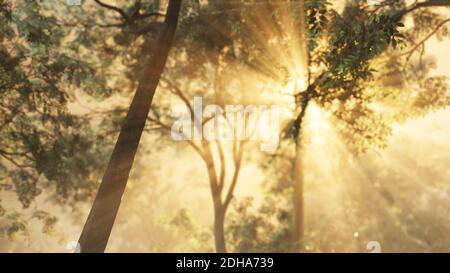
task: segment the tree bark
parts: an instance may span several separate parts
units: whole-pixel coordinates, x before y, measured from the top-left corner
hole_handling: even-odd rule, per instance
[[[226,253],[226,246],[224,230],[224,225],[225,213],[223,205],[219,205],[214,207],[214,228],[215,242],[216,252],[219,253]]]
[[[304,117],[305,117],[307,108],[311,99],[311,86],[308,86],[307,90],[303,91],[301,102],[301,110],[294,123],[295,129],[294,135],[295,143],[295,159],[293,169],[294,186],[293,203],[293,221],[292,240],[294,253],[300,250],[304,232],[304,204],[303,189],[304,185],[303,166],[302,135],[302,129]],[[307,33],[307,19],[305,1],[301,0],[299,3],[300,22],[299,23],[300,37],[301,59],[300,61],[303,69],[302,73],[303,73],[305,86],[310,84],[309,81],[309,52],[306,35]]]
[[[293,170],[294,179],[293,214],[293,228],[292,235],[293,249],[296,253],[301,250],[301,246],[304,235],[304,180],[302,138],[303,121],[310,101],[312,98],[307,93],[306,96],[302,99],[301,112],[297,117],[295,123],[296,127],[294,136],[296,143],[295,160]],[[434,7],[441,7],[450,6],[450,0],[428,0],[428,1],[416,3],[409,7],[401,11],[397,15],[399,19],[400,19],[408,13],[421,8]],[[303,41],[305,41],[306,21],[302,20],[299,28],[303,37]],[[303,54],[303,60],[307,61],[309,52],[306,43],[301,45],[301,48],[305,50]],[[304,0],[300,0],[301,10],[301,14],[302,18],[305,18],[305,11]],[[308,93],[310,89],[314,90],[316,83],[309,85],[307,92]],[[305,65],[307,72],[309,68],[308,61]],[[320,79],[319,76],[316,81]]]
[[[294,206],[294,226],[293,235],[294,251],[299,251],[301,247],[301,240],[303,239],[304,231],[304,196],[303,190],[304,186],[303,165],[303,160],[302,145],[300,139],[296,144],[296,148],[294,166],[294,194],[293,198]]]
[[[104,252],[116,217],[140,140],[151,105],[152,101],[167,59],[176,29],[182,0],[170,0],[168,7],[164,25],[159,36],[156,47],[152,53],[149,49],[143,49],[144,58],[151,54],[146,62],[135,94],[126,117],[124,121],[117,141],[90,212],[80,237],[79,242],[81,252]]]
[[[224,231],[224,226],[225,210],[223,205],[221,196],[222,190],[222,185],[218,184],[218,179],[215,167],[214,159],[210,147],[210,143],[205,140],[202,140],[202,145],[204,153],[204,161],[206,165],[208,174],[211,193],[214,209],[214,227],[215,247],[217,253],[226,253],[226,245]]]

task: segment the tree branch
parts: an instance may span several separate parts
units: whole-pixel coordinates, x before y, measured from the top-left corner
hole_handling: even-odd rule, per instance
[[[11,163],[18,168],[22,169],[23,168],[31,168],[35,166],[28,164],[21,164],[19,163],[9,154],[5,152],[5,153],[2,151],[0,151],[0,156],[2,157]]]
[[[407,62],[408,62],[414,52],[420,47],[425,44],[426,41],[430,39],[433,35],[435,35],[438,30],[444,25],[449,22],[450,22],[450,18],[447,18],[449,19],[444,20],[437,25],[427,36],[414,46],[412,49],[405,53],[400,55],[400,56],[404,56],[407,55]]]
[[[120,14],[123,19],[127,22],[127,24],[131,25],[132,22],[131,21],[127,14],[126,15],[125,11],[119,8],[105,3],[99,0],[94,0],[97,4],[105,8],[116,12]]]
[[[407,14],[421,8],[434,7],[441,7],[450,6],[450,0],[427,0],[429,1],[421,2],[417,2],[412,5],[399,13],[398,16],[401,18]]]
[[[221,163],[221,167],[219,181],[219,187],[221,191],[223,187],[224,186],[225,174],[226,167],[225,162],[225,158],[221,142],[219,141],[221,140],[217,140],[216,143],[220,160]]]
[[[170,132],[171,131],[171,127],[158,119],[155,119],[151,117],[148,117],[147,120],[154,123],[158,125],[163,129]],[[186,138],[186,140],[191,147],[205,160],[204,154],[200,147],[196,145],[193,141]],[[184,133],[183,134],[184,136]]]
[[[168,79],[164,78],[163,77],[164,82],[168,84],[170,92],[175,95],[181,99],[188,109],[191,115],[191,120],[194,124],[195,128],[199,134],[200,133],[202,132],[202,126],[199,124],[203,125],[207,122],[212,119],[212,117],[208,118],[203,121],[195,119],[194,110],[189,100],[183,92],[183,91],[170,81]]]
[[[224,202],[224,212],[226,212],[227,208],[228,208],[231,201],[232,200],[234,191],[237,184],[238,177],[240,172],[244,147],[245,142],[241,140],[239,147],[239,151],[236,157],[234,157],[235,170],[234,171],[232,180],[226,196]]]

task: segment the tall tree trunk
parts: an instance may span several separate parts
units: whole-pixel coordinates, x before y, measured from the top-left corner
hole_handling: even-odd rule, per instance
[[[81,252],[104,252],[120,205],[122,196],[126,186],[129,175],[151,105],[154,94],[157,87],[167,59],[176,29],[182,0],[170,0],[168,7],[164,26],[161,32],[154,52],[148,52],[148,49],[143,49],[143,55],[151,54],[146,63],[140,79],[139,84],[126,117],[123,123],[120,133],[98,191],[93,205],[80,237],[79,242]]]
[[[225,207],[223,204],[221,196],[222,190],[223,185],[220,185],[218,179],[215,167],[214,159],[210,148],[210,144],[207,140],[202,140],[202,145],[204,153],[204,161],[206,165],[209,179],[211,194],[213,200],[214,212],[214,227],[215,247],[217,253],[226,253],[226,246],[224,230]]]
[[[309,51],[307,41],[307,24],[305,0],[299,0],[299,11],[300,19],[298,28],[300,32],[300,44],[299,44],[301,55],[301,60],[297,60],[301,63],[302,71],[302,86],[308,86],[307,90],[299,90],[303,92],[300,106],[301,110],[295,122],[296,131],[294,135],[295,139],[295,160],[293,168],[294,176],[294,188],[293,205],[294,209],[293,216],[293,224],[292,239],[294,248],[293,250],[297,252],[301,249],[301,242],[303,238],[304,230],[304,201],[303,190],[304,186],[303,165],[302,136],[303,123],[307,108],[311,98],[309,95],[310,90],[309,89]]]
[[[303,158],[303,137],[304,121],[309,104],[311,100],[310,96],[307,95],[303,97],[301,105],[301,111],[294,123],[295,129],[294,133],[295,143],[295,159],[293,168],[294,186],[293,207],[294,211],[293,216],[293,224],[292,239],[294,248],[292,249],[296,252],[301,250],[301,245],[304,233],[304,181]]]
[[[300,250],[301,246],[301,240],[303,239],[304,229],[304,205],[303,186],[304,182],[303,171],[303,162],[302,145],[300,139],[296,144],[295,160],[294,164],[294,194],[293,198],[294,206],[294,228],[293,233],[294,251]]]
[[[220,204],[221,205],[215,205],[214,212],[214,230],[215,242],[216,252],[219,253],[226,253],[226,246],[224,230],[224,225],[225,213],[224,206]]]
[[[295,159],[293,169],[294,186],[293,205],[293,227],[292,234],[293,250],[296,252],[301,250],[301,245],[304,233],[304,181],[303,158],[303,131],[304,119],[306,115],[307,109],[311,99],[308,95],[302,98],[301,111],[294,123],[295,129],[294,133],[295,143]]]

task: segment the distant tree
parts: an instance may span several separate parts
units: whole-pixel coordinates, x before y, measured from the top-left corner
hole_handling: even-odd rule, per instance
[[[214,208],[214,234],[216,251],[220,253],[226,252],[225,227],[225,220],[227,211],[231,203],[235,189],[237,185],[242,164],[246,140],[239,140],[235,137],[231,141],[231,145],[220,139],[214,140],[209,140],[205,138],[201,140],[190,139],[185,135],[186,141],[202,159],[206,167]],[[151,113],[148,119],[151,126],[151,130],[159,129],[164,131],[170,135],[172,128],[174,124],[172,118],[161,113],[160,109],[156,108]],[[194,107],[191,102],[185,94],[177,85],[169,81],[166,88],[185,104],[191,117],[192,125],[197,122],[194,118]],[[207,123],[215,123],[215,118],[202,117],[198,122],[202,124],[202,127],[194,126],[195,131],[203,133],[203,126],[211,126]],[[234,169],[231,173],[231,176],[227,176],[227,169],[226,158],[229,153],[231,157]],[[221,123],[227,130],[236,130],[235,126],[231,124],[225,124]],[[214,150],[215,148],[219,156],[219,161],[214,159]],[[219,171],[215,168],[218,167]]]
[[[182,17],[180,23],[180,32],[174,45],[174,53],[163,78],[162,87],[170,92],[186,106],[194,124],[194,109],[193,100],[194,96],[202,96],[204,106],[214,104],[225,110],[227,105],[239,105],[245,107],[249,105],[267,105],[271,103],[270,99],[264,99],[262,94],[269,92],[268,82],[285,81],[285,72],[277,67],[274,71],[267,67],[266,60],[273,60],[276,67],[278,61],[267,57],[266,44],[257,41],[262,32],[256,30],[258,23],[250,19],[255,19],[254,12],[269,7],[260,1],[193,1],[191,12]],[[217,252],[227,252],[226,217],[231,206],[244,158],[244,151],[250,149],[249,139],[241,140],[235,134],[231,142],[220,140],[213,141],[205,140],[186,140],[205,163],[213,202],[214,214],[214,230],[215,248]],[[156,128],[170,133],[173,122],[167,102],[156,105],[148,118]],[[216,122],[209,117],[198,117],[197,123],[205,124]],[[226,160],[229,154],[234,168],[228,176]],[[236,125],[227,123],[225,127],[235,132],[239,130]],[[246,120],[244,127],[247,131],[252,125]],[[201,133],[203,128],[194,127],[193,130]],[[277,17],[275,13],[267,17],[271,19]],[[218,155],[218,161],[213,156],[215,151]]]
[[[192,131],[182,133],[187,142],[200,157],[205,164],[213,203],[215,251],[223,253],[227,251],[225,233],[225,222],[227,210],[230,206],[240,173],[246,140],[238,140],[234,135],[229,143],[221,139],[215,140],[205,139],[203,127],[210,123],[215,125],[216,117],[199,117],[194,114],[195,110],[193,104],[195,96],[201,96],[203,104],[214,104],[225,110],[225,106],[232,101],[240,102],[232,97],[238,97],[237,92],[242,91],[242,85],[232,93],[227,89],[225,82],[236,75],[237,59],[233,51],[233,43],[237,38],[237,33],[232,31],[232,26],[240,25],[236,20],[237,11],[221,13],[221,9],[229,10],[232,5],[226,1],[209,1],[202,4],[195,0],[191,12],[184,15],[180,22],[180,33],[174,45],[174,52],[167,70],[162,79],[162,87],[184,105],[191,119]],[[149,115],[150,130],[158,129],[170,137],[174,119],[171,114],[168,96],[165,101],[158,102]],[[226,162],[229,155],[234,168],[229,175]],[[201,140],[193,139],[188,139],[188,135],[193,135],[194,132],[203,136]],[[230,130],[236,129],[234,124],[223,124],[224,120],[219,120],[220,123]],[[219,24],[221,28],[230,30],[226,35],[217,31]],[[218,161],[214,157],[214,153],[218,153]]]

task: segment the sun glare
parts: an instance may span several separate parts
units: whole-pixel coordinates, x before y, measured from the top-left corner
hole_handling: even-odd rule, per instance
[[[330,130],[331,126],[328,117],[327,113],[323,110],[317,105],[317,104],[313,103],[308,107],[306,126],[308,133],[310,137],[310,141],[315,144],[324,145],[327,139],[330,134]]]

